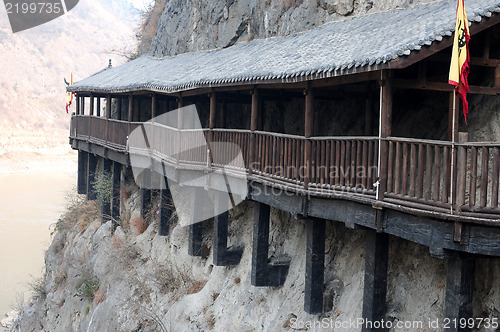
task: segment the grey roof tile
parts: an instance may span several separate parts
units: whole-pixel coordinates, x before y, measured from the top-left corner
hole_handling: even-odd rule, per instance
[[[313,30],[284,37],[277,37],[236,44],[228,48],[182,54],[173,57],[157,58],[144,56],[118,67],[108,68],[68,87],[70,91],[124,92],[134,90],[155,90],[169,92],[175,92],[194,88],[239,82],[251,82],[274,79],[279,79],[284,82],[310,78],[344,74],[349,70],[360,68],[371,70],[371,66],[389,62],[419,51],[421,47],[442,40],[442,36],[451,36],[455,26],[456,0],[443,0],[418,5],[405,9],[396,9],[384,12],[327,23]],[[466,5],[469,21],[480,22],[483,17],[500,12],[500,2],[496,0],[467,0]]]

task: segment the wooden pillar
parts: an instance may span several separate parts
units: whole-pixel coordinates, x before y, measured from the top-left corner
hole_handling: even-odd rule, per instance
[[[388,73],[382,72],[384,76],[381,81],[381,86],[382,92],[381,96],[380,125],[380,131],[379,135],[380,139],[379,148],[379,158],[380,162],[379,177],[379,182],[377,194],[378,199],[382,200],[387,189],[388,167],[388,161],[387,157],[388,153],[388,142],[383,140],[391,135],[392,117],[393,86],[392,77]]]
[[[96,200],[97,196],[94,186],[95,179],[95,175],[97,163],[97,156],[91,153],[88,153],[87,174],[87,188],[86,192],[87,194],[87,200]]]
[[[305,287],[304,304],[304,310],[310,314],[319,314],[323,313],[323,295],[324,273],[325,245],[325,220],[323,219],[314,218],[306,220],[307,243],[306,252]]]
[[[256,202],[254,206],[253,246],[252,251],[252,261],[251,284],[254,286],[267,286],[278,287],[283,285],[286,279],[289,267],[288,261],[277,264],[269,264],[268,261],[269,236],[270,216],[270,209],[269,205]]]
[[[312,89],[310,87],[310,83],[308,83],[308,88],[304,91],[305,97],[305,131],[304,135],[306,139],[305,143],[304,158],[305,172],[304,185],[304,189],[307,189],[309,184],[313,167],[312,142],[308,138],[314,135],[314,97]]]
[[[94,98],[93,94],[90,94],[90,106],[89,115],[92,116],[94,115]]]
[[[78,150],[78,169],[77,190],[78,194],[86,194],[87,192],[87,180],[86,176],[88,165],[88,156],[89,156],[88,152]]]
[[[111,96],[108,94],[106,98],[106,113],[105,117],[108,119],[112,118],[111,117]]]
[[[249,171],[249,175],[253,174],[255,163],[257,162],[256,157],[256,134],[254,133],[258,128],[258,118],[260,102],[259,101],[259,91],[256,87],[252,91],[251,117],[250,129],[252,132],[250,138],[250,150]]]
[[[160,189],[160,207],[158,235],[163,236],[168,236],[170,231],[170,223],[173,204],[171,200],[170,188],[169,190],[167,178],[164,178],[165,188]]]
[[[111,199],[106,199],[104,198],[101,202],[101,208],[102,206],[101,215],[101,223],[103,224],[110,220],[111,214],[111,204],[112,196]],[[104,159],[103,162],[103,175],[104,175],[106,179],[111,176],[111,171],[112,161],[108,159]]]
[[[128,109],[127,120],[130,122],[132,122],[133,114],[133,105],[134,107],[133,95],[131,94],[129,94],[128,99]]]
[[[81,109],[80,102],[80,98],[78,94],[75,94],[76,108],[76,115],[83,115],[83,113],[81,113],[80,107]]]
[[[210,95],[210,114],[209,127],[210,129],[214,129],[216,125],[216,121],[217,105],[217,99],[215,91],[212,91]]]
[[[253,243],[252,254],[252,260],[251,283],[254,286],[267,286],[269,282],[268,263],[269,232],[270,216],[270,206],[259,202],[255,202],[254,207]]]
[[[152,95],[152,104],[151,115],[151,119],[154,119],[157,115],[157,96],[154,92]]]
[[[121,175],[122,165],[115,161],[113,164],[113,173],[112,186],[113,184],[112,193],[112,198],[111,215],[113,222],[114,229],[118,225],[116,221],[120,219],[120,208],[121,200],[120,195],[121,179]]]
[[[188,254],[192,256],[202,256],[202,238],[203,222],[198,220],[200,219],[199,213],[201,212],[203,205],[203,189],[194,187],[193,190],[193,196],[192,200],[190,220],[189,229],[189,239]]]
[[[475,275],[476,259],[471,256],[454,259],[449,259],[447,267],[447,275],[445,305],[445,317],[458,322],[463,318],[466,322],[469,318],[473,318],[473,298],[475,283]],[[450,324],[450,328],[446,331],[473,331],[469,328],[460,328],[460,325]]]
[[[213,90],[210,95],[210,105],[209,124],[209,128],[210,130],[208,142],[207,141],[208,147],[208,154],[207,167],[210,169],[213,161],[213,155],[212,146],[211,146],[214,139],[214,135],[213,130],[216,124],[217,103],[217,99],[216,94]]]
[[[123,101],[121,97],[117,97],[119,98],[116,98],[117,102],[117,120],[122,120],[122,101]]]
[[[215,266],[227,266],[236,265],[240,262],[243,251],[242,248],[238,247],[230,250],[227,248],[228,230],[228,224],[229,214],[228,210],[229,204],[227,193],[220,192],[216,192],[215,197],[215,204],[214,231],[213,258],[213,262]]]
[[[500,65],[497,65],[497,67],[495,67],[495,87],[500,88]]]
[[[101,97],[99,96],[97,96],[97,103],[96,116],[99,117],[101,116]]]
[[[182,112],[180,110],[183,106],[183,99],[180,95],[177,99],[178,109],[178,129],[184,129],[184,121]]]
[[[386,308],[387,281],[388,259],[388,246],[389,242],[387,233],[378,233],[374,230],[367,230],[365,244],[365,273],[364,282],[363,305],[363,318],[367,321],[373,322],[378,321],[385,320]],[[364,325],[361,331],[385,331],[381,329],[377,329]]]

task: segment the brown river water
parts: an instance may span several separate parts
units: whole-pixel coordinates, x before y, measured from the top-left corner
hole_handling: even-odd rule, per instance
[[[68,195],[76,185],[76,179],[63,171],[46,171],[0,175],[0,321],[4,318],[5,313],[12,310],[22,297],[26,303],[31,296],[28,284],[35,278],[41,278],[44,268],[44,254],[50,244],[53,225],[65,209]]]

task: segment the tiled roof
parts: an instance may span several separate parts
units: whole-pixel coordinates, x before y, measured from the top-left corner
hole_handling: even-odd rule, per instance
[[[204,87],[227,85],[260,83],[269,81],[290,82],[343,75],[348,73],[381,69],[397,59],[419,51],[424,46],[440,41],[446,36],[451,36],[455,27],[456,0],[445,0],[421,4],[405,9],[399,9],[328,23],[313,30],[284,37],[277,37],[236,44],[228,48],[177,55],[172,57],[158,58],[144,56],[117,67],[107,69],[74,84],[67,89],[71,91],[122,92],[142,90],[174,92]],[[466,0],[466,8],[469,22],[481,22],[483,18],[500,12],[500,0]]]

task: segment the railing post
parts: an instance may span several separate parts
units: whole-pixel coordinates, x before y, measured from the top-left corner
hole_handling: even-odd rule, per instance
[[[388,142],[384,139],[391,135],[392,113],[393,86],[391,77],[384,72],[382,72],[381,82],[381,98],[380,103],[381,107],[380,112],[380,122],[379,145],[379,175],[377,191],[377,199],[382,200],[387,189],[388,167],[388,160],[387,156],[388,152]]]
[[[253,175],[253,167],[256,160],[256,134],[254,133],[258,128],[259,101],[259,93],[258,89],[254,87],[252,91],[251,118],[251,123],[250,150],[249,171],[249,175]]]
[[[465,146],[458,145],[457,166],[457,179],[456,202],[455,210],[457,213],[461,213],[461,208],[465,202],[466,179],[467,165],[467,154]],[[465,144],[468,140],[468,133],[464,132],[460,132],[458,136],[458,144]]]
[[[309,82],[307,88],[304,92],[305,96],[305,133],[304,135],[306,139],[305,141],[304,162],[305,171],[304,188],[306,191],[308,188],[311,177],[311,171],[313,167],[312,144],[311,140],[309,138],[314,135],[314,96]]]

